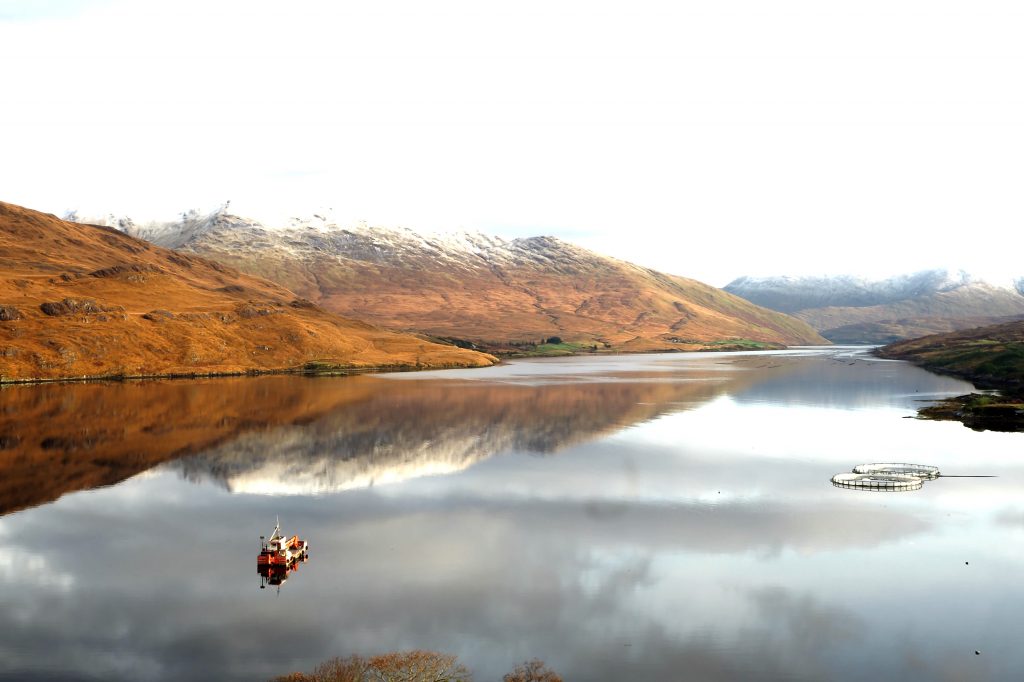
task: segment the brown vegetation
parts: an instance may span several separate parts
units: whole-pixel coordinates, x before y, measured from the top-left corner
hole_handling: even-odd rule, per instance
[[[324,312],[285,288],[200,257],[175,253],[108,228],[64,222],[53,216],[0,202],[0,381],[40,380],[108,376],[196,375],[294,370],[310,365],[335,368],[485,366],[495,361],[490,356],[383,330]]]
[[[274,678],[271,682],[470,682],[473,678],[464,665],[460,664],[455,656],[429,651],[415,650],[406,652],[393,652],[367,658],[355,655],[344,658],[333,658],[319,665],[309,674],[296,672]],[[541,661],[534,659],[516,666],[514,670],[503,677],[503,682],[562,682],[562,678]]]
[[[503,677],[503,682],[563,682],[562,678],[559,674],[547,667],[547,665],[538,659],[533,659],[516,666],[512,671]]]
[[[282,233],[271,230],[248,232],[249,222],[224,215],[214,230],[191,238],[183,248],[281,283],[331,311],[387,327],[470,341],[489,349],[513,341],[557,337],[569,342],[627,351],[699,350],[705,342],[736,338],[776,344],[828,343],[803,321],[758,306],[716,288],[691,279],[669,275],[598,254],[551,237],[538,237],[508,242],[493,240],[480,252],[453,252],[400,231],[336,231],[325,236],[295,230]]]
[[[367,658],[355,655],[344,658],[333,658],[317,666],[311,674],[293,673],[275,678],[272,682],[470,682],[471,676],[466,668],[453,655],[421,650],[403,652],[391,652]]]

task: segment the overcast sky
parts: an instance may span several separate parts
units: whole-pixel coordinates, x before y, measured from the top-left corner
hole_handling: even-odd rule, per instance
[[[1024,236],[1024,4],[1019,2],[769,1],[646,2],[430,0],[350,2],[0,0],[0,199],[59,214],[69,209],[156,218],[231,201],[233,211],[260,218],[332,209],[336,220],[432,230],[463,228],[508,236],[555,235],[621,258],[721,285],[742,274],[855,273],[877,275],[939,264],[1024,274]]]

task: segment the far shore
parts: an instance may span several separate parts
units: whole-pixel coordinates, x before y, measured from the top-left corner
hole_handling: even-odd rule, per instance
[[[502,352],[496,349],[474,348],[498,358],[493,365],[430,364],[410,365],[403,364],[366,366],[348,366],[318,361],[310,361],[299,367],[268,369],[255,369],[207,372],[178,372],[127,374],[123,373],[53,377],[7,378],[0,376],[0,387],[43,384],[197,379],[291,375],[313,377],[338,377],[368,374],[443,370],[450,369],[480,369],[514,359],[569,357],[583,357],[597,355],[641,355],[663,353],[749,352],[756,351],[786,350],[790,347],[780,344],[732,339],[674,348],[648,348],[644,349],[602,348],[594,349],[583,344],[543,344],[553,346],[547,349],[540,345],[531,352]]]

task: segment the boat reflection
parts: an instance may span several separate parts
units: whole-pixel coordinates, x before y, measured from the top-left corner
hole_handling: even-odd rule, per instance
[[[260,589],[265,589],[267,585],[280,587],[287,580],[289,573],[296,571],[300,563],[305,563],[309,558],[309,542],[300,539],[297,535],[287,538],[281,533],[279,520],[270,538],[260,536],[261,550],[257,557],[257,569],[261,578]]]
[[[304,563],[308,558],[304,558],[299,562],[295,563],[287,567],[277,566],[261,566],[257,569],[260,576],[260,589],[264,589],[268,586],[280,588],[287,580],[290,573],[294,572],[298,569],[299,563]]]

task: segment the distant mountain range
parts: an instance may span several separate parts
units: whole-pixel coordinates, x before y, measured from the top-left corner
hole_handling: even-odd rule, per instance
[[[849,276],[825,277],[740,277],[726,286],[725,290],[765,307],[791,314],[807,322],[829,340],[838,343],[882,343],[998,323],[1024,318],[1024,278],[990,281],[963,271],[933,269],[880,280],[870,280]]]
[[[196,375],[296,369],[313,366],[376,367],[486,366],[496,361],[493,357],[386,331],[326,312],[282,286],[195,255],[177,253],[105,227],[68,222],[47,214],[0,202],[0,380],[12,381],[110,376]]]
[[[331,311],[393,329],[414,331],[498,349],[552,337],[593,349],[649,350],[714,348],[733,339],[775,345],[824,343],[824,339],[802,321],[762,308],[714,287],[603,256],[552,237],[507,240],[477,233],[426,235],[406,229],[338,226],[321,216],[270,226],[229,213],[225,209],[204,215],[192,211],[174,222],[139,224],[129,219],[109,216],[101,221],[132,235],[186,253],[204,256],[277,282]]]

